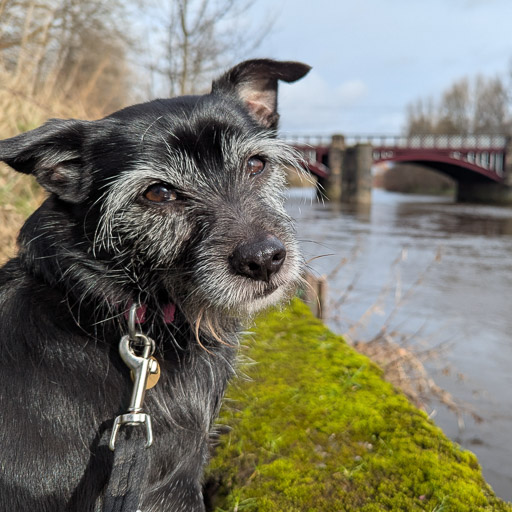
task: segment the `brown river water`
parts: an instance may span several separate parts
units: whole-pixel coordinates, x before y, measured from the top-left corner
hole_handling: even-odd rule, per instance
[[[464,429],[460,428],[456,416],[439,403],[432,403],[429,412],[448,436],[477,455],[486,479],[500,497],[512,502],[512,208],[454,203],[450,198],[396,194],[374,189],[371,207],[357,209],[315,201],[312,189],[290,189],[288,211],[296,219],[298,235],[306,259],[317,257],[308,264],[316,274],[331,275],[328,284],[328,325],[336,332],[343,333],[369,309],[373,312],[364,326],[355,331],[356,339],[367,339],[377,333],[400,298],[402,302],[389,322],[389,327],[407,335],[417,342],[433,346],[442,344],[445,348],[440,359],[426,363],[436,382],[460,401],[473,408],[484,421],[476,421],[471,414],[464,414]],[[341,307],[332,308],[332,302],[344,297]],[[379,294],[383,298],[376,307]]]

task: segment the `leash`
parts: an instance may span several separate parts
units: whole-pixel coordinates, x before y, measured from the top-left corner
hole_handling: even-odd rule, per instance
[[[127,412],[115,418],[109,443],[109,447],[114,453],[114,457],[111,475],[105,492],[103,512],[141,512],[140,508],[146,485],[151,455],[150,447],[153,441],[151,417],[143,411],[143,403],[146,390],[154,386],[158,380],[160,373],[158,362],[153,356],[155,344],[152,339],[136,330],[135,324],[139,323],[137,317],[139,306],[133,303],[130,309],[128,322],[129,334],[122,337],[119,344],[119,352],[121,357],[130,370],[134,383],[129,406]],[[135,434],[133,427],[145,426],[146,440]],[[131,428],[125,432],[120,432],[121,428],[126,426]]]
[[[140,507],[145,489],[150,460],[150,453],[140,439],[120,439],[114,451],[114,461],[110,478],[104,498],[103,512],[141,512]]]

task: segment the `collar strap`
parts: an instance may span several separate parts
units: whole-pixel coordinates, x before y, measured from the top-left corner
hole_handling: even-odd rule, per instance
[[[163,319],[166,324],[172,324],[174,321],[176,308],[175,304],[170,303],[162,305],[162,313]],[[142,304],[137,307],[135,318],[135,324],[144,324],[146,320],[147,305]],[[127,311],[125,313],[125,317],[128,321],[129,316],[129,312],[132,302],[131,302],[128,307]]]

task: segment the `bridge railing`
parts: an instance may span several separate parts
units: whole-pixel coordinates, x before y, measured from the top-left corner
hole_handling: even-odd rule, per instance
[[[388,136],[371,136],[364,139],[359,138],[358,142],[365,142],[369,143],[373,146],[388,147],[396,147],[426,149],[458,149],[462,148],[481,149],[501,149],[507,146],[507,136],[494,134],[488,135],[484,134],[480,135],[454,135],[432,134],[426,134],[422,135],[400,136],[386,137]],[[345,142],[350,145],[352,140],[346,137]]]
[[[360,143],[368,143],[375,147],[386,148],[451,149],[460,149],[464,148],[473,149],[502,149],[507,146],[508,136],[497,134],[464,135],[430,134],[420,134],[418,135],[403,136],[387,135],[349,135],[345,136],[345,144],[349,146]],[[329,146],[331,141],[331,137],[326,135],[294,135],[284,133],[281,137],[292,144],[301,145],[308,145],[314,147],[325,146]]]
[[[297,145],[301,145],[315,147],[326,147],[330,146],[332,137],[331,135],[318,135],[300,134],[280,133],[279,136],[282,139],[291,144]]]

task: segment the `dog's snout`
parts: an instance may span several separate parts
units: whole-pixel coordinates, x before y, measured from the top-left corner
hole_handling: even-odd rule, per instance
[[[274,236],[270,235],[263,238],[259,238],[244,242],[238,245],[233,252],[230,258],[230,263],[234,271],[238,274],[251,278],[255,280],[268,281],[272,275],[279,271],[286,257],[286,249],[282,242]]]

